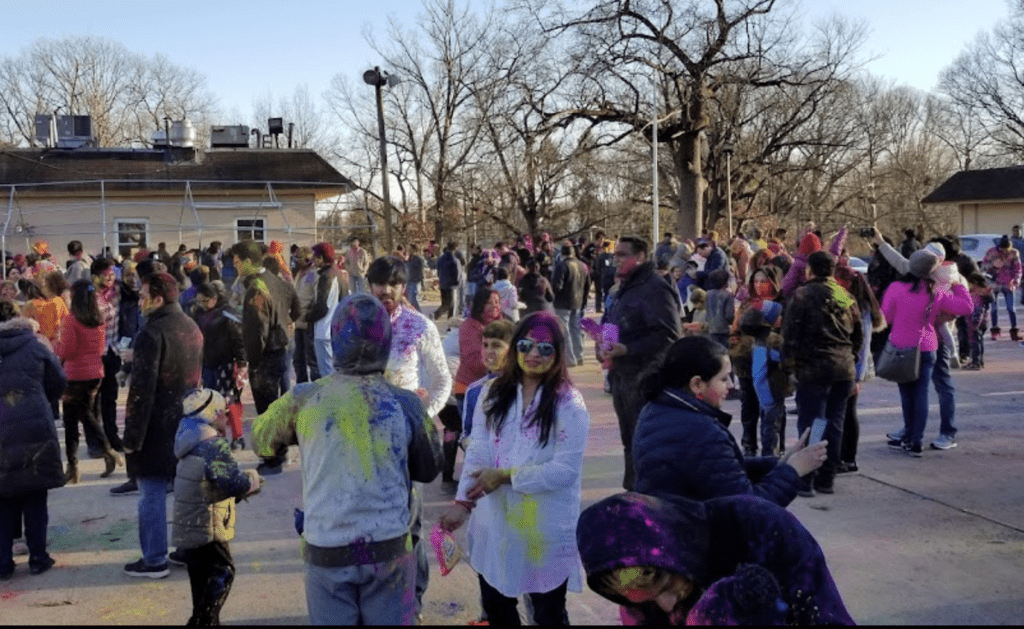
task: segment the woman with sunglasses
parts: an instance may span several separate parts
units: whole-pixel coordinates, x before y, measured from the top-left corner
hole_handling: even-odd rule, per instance
[[[479,576],[484,610],[491,625],[518,625],[517,596],[529,595],[537,625],[568,625],[565,603],[566,590],[581,592],[580,562],[573,532],[579,513],[583,456],[590,420],[581,395],[568,379],[565,357],[565,335],[556,316],[542,312],[529,315],[516,328],[502,374],[483,386],[473,417],[474,435],[467,452],[455,504],[440,518],[441,527],[451,532],[469,521],[468,539],[470,563]]]

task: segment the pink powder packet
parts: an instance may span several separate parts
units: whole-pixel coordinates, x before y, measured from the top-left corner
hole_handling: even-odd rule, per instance
[[[602,328],[603,326],[592,319],[583,316],[580,320],[580,324],[584,331],[596,342],[602,342]]]
[[[610,350],[613,345],[619,343],[619,329],[617,325],[608,323],[602,325],[602,341],[605,352],[606,351]]]
[[[460,560],[461,556],[461,552],[451,532],[444,531],[438,522],[431,530],[430,540],[435,552],[442,576],[446,576]]]

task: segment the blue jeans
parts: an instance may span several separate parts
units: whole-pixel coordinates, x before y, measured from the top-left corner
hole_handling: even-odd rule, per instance
[[[314,339],[313,343],[314,345],[317,364],[320,377],[324,377],[334,373],[333,354],[332,342],[331,339]]]
[[[940,342],[936,356],[936,360],[931,377],[932,382],[938,397],[940,418],[940,433],[951,438],[955,437],[957,431],[955,421],[956,404],[955,399],[955,389],[951,375],[950,362],[952,351],[946,344]]]
[[[921,351],[921,355],[919,377],[915,382],[898,384],[900,394],[903,413],[905,433],[904,441],[914,444],[921,444],[928,417],[928,387],[936,361],[936,352],[932,351],[925,352]]]
[[[992,304],[992,328],[998,327],[998,295],[1001,294],[1003,296],[1008,312],[1012,329],[1017,327],[1017,322],[1014,307],[1014,293],[1007,287],[997,289],[994,293],[995,303]]]
[[[422,311],[418,301],[418,296],[420,287],[418,282],[409,282],[406,286],[406,295],[410,303],[417,311]]]
[[[556,314],[561,319],[567,335],[566,342],[567,363],[571,366],[583,362],[583,343],[582,330],[580,322],[580,310],[576,309],[570,310],[560,309],[556,309]]]
[[[414,625],[416,609],[413,599],[416,576],[416,558],[414,553],[409,553],[396,560],[374,564],[336,568],[327,568],[306,564],[305,587],[310,625],[356,625],[367,624]]]
[[[816,418],[825,418],[827,422],[824,438],[828,441],[827,448],[827,459],[820,469],[810,475],[819,483],[830,486],[836,474],[842,440],[847,401],[853,389],[853,380],[843,380],[831,382],[798,382],[796,392],[796,400],[798,412],[798,435],[802,435],[811,425]]]
[[[350,286],[352,294],[357,293],[365,292],[365,280],[364,276],[350,275]]]
[[[139,539],[144,562],[148,566],[161,566],[167,563],[168,546],[167,523],[167,477],[138,477],[136,481],[140,492],[137,508],[137,512],[139,527]]]

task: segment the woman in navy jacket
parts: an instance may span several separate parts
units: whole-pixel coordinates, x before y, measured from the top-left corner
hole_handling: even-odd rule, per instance
[[[13,302],[0,299],[0,406],[2,410],[0,425],[0,581],[11,578],[15,567],[12,557],[14,532],[20,519],[24,517],[26,542],[29,549],[29,566],[32,574],[41,574],[55,564],[46,550],[46,535],[48,518],[47,491],[64,485],[65,481],[52,406],[66,388],[66,379],[57,358],[37,337],[33,321],[20,317]]]
[[[678,496],[698,500],[741,494],[759,496],[785,508],[796,496],[801,477],[818,468],[826,457],[824,441],[805,448],[806,432],[782,460],[771,457],[745,458],[731,433],[726,429],[731,417],[719,409],[731,386],[729,358],[725,347],[706,337],[686,337],[675,342],[669,349],[659,370],[644,380],[644,386],[650,400],[641,412],[634,435],[633,454],[636,477],[635,492],[660,496]]]

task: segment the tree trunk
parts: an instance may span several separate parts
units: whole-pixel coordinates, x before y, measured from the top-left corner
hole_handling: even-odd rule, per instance
[[[676,231],[680,239],[691,238],[695,239],[700,236],[703,225],[703,178],[701,172],[700,131],[688,131],[678,138],[678,149],[674,152],[675,172],[678,181],[677,214]]]

